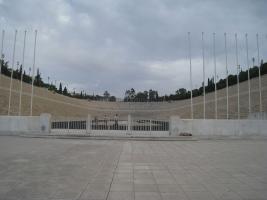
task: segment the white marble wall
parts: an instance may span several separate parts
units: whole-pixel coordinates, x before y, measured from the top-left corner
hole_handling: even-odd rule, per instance
[[[179,117],[173,116],[170,119],[170,131],[172,136],[177,136],[181,133],[191,133],[195,136],[256,136],[258,135],[263,136],[267,136],[267,120],[225,120],[217,119],[219,120],[209,119],[193,119],[195,120],[187,119],[179,119]]]
[[[42,114],[39,116],[0,116],[0,134],[8,134],[27,133],[49,133],[50,131],[50,123],[51,115],[49,114]]]

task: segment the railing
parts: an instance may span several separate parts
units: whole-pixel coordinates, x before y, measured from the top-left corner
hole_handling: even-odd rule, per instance
[[[51,128],[54,129],[79,129],[77,130],[82,129],[86,129],[86,121],[54,121],[53,123],[52,121]]]
[[[95,119],[91,121],[91,130],[127,130],[128,126],[128,121],[110,120],[95,120]]]
[[[141,119],[134,119],[136,120],[132,120],[131,126],[131,130],[136,131],[169,131],[169,123],[168,121],[150,120],[145,119],[139,120]]]
[[[51,123],[51,129],[52,133],[63,134],[82,134],[86,134],[87,126],[87,121],[83,119],[53,119]]]
[[[103,136],[101,135],[110,136],[115,136],[113,135],[122,136],[130,135],[133,136],[169,136],[169,121],[165,120],[143,119],[133,119],[129,116],[127,120],[102,119],[94,119],[88,118],[87,120],[83,119],[53,119],[51,123],[51,127],[52,133],[73,134],[81,133],[82,134],[88,134],[96,136]]]

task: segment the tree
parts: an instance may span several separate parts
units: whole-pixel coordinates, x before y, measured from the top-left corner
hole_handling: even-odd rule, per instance
[[[62,83],[60,81],[58,93],[62,94]]]
[[[23,76],[22,75],[22,65],[20,65],[19,72],[19,77]]]
[[[64,95],[68,95],[68,92],[66,87],[64,87],[63,94]]]
[[[39,86],[43,86],[43,84],[40,71],[39,72],[39,68],[37,68],[37,75],[35,76],[34,85],[41,87]]]
[[[105,91],[103,95],[105,100],[108,101],[110,97],[110,93],[107,91]]]
[[[126,90],[124,100],[125,101],[127,102],[130,101],[130,90]]]
[[[130,90],[126,90],[125,94],[124,101],[134,101],[136,96],[135,91],[132,87]]]
[[[146,91],[142,92],[139,92],[137,93],[135,99],[137,100],[135,101],[146,102],[148,98],[148,92]]]
[[[132,88],[131,88],[129,96],[130,97],[130,101],[134,101],[136,94],[135,95],[135,90]]]
[[[176,99],[180,100],[178,99],[184,99],[188,97],[190,95],[186,92],[188,91],[184,88],[181,88],[177,90],[175,96],[176,96],[175,100]]]
[[[116,101],[116,97],[115,96],[111,96],[109,99],[109,101],[114,102]]]

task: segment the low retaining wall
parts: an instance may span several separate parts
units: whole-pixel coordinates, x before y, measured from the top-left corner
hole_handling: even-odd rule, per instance
[[[212,119],[193,119],[195,120],[187,119],[179,119],[179,117],[173,116],[170,120],[170,131],[172,136],[177,136],[183,133],[192,133],[193,136],[267,136],[267,120],[232,120],[216,119],[218,120]]]
[[[49,114],[42,114],[39,116],[0,116],[0,134],[8,134],[27,133],[50,133],[50,123],[51,115]]]
[[[180,119],[179,116],[171,116],[170,121],[169,134],[165,131],[158,135],[162,136],[163,135],[167,137],[170,136],[178,136],[182,133],[192,133],[193,136],[267,136],[267,120],[226,120],[220,119],[216,120],[212,119],[193,119],[195,120],[187,119]],[[37,134],[42,133],[47,134],[51,132],[50,126],[51,124],[51,114],[42,114],[39,116],[0,116],[0,135],[8,134],[29,133],[33,133]],[[131,136],[139,136],[143,134],[143,132],[137,131],[135,134],[133,130]],[[86,129],[85,132],[89,133],[92,130]],[[114,131],[114,135],[119,134],[118,131]],[[149,132],[145,132],[149,135],[154,136]],[[98,133],[98,131],[92,131],[92,133]],[[90,125],[87,121],[87,126]]]

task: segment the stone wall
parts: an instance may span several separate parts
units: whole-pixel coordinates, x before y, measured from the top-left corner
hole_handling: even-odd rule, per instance
[[[224,120],[220,119],[216,120],[212,119],[193,119],[195,120],[187,119],[181,119],[175,115],[170,118],[170,131],[172,136],[177,136],[183,133],[190,133],[194,136],[267,136],[267,120]]]
[[[49,114],[42,114],[39,116],[0,116],[0,134],[9,134],[28,133],[49,133],[50,131],[50,123],[51,115]]]

